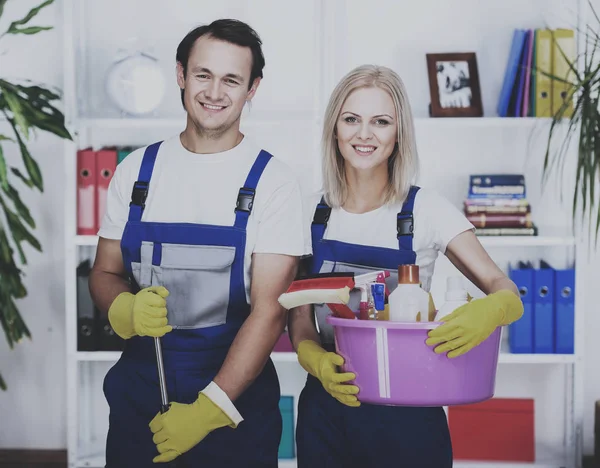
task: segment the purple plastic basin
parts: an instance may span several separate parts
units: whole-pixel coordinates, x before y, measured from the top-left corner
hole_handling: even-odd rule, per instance
[[[444,354],[436,354],[432,347],[425,344],[428,331],[439,326],[441,322],[412,323],[345,319],[330,316],[325,320],[334,327],[336,350],[344,359],[343,371],[356,373],[356,379],[352,382],[359,387],[358,398],[361,402],[382,405],[409,406],[444,406],[473,403],[487,400],[494,395],[501,331],[500,326],[483,343],[457,358],[449,358]]]

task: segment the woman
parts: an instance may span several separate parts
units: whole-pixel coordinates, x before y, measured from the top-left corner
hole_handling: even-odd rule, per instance
[[[454,357],[466,352],[489,336],[496,327],[510,323],[522,315],[523,307],[516,287],[488,256],[473,232],[473,227],[456,207],[434,192],[413,185],[418,169],[413,120],[406,90],[400,78],[389,68],[367,65],[356,68],[343,78],[333,92],[326,111],[322,138],[324,194],[316,209],[312,225],[313,254],[308,268],[310,272],[389,270],[394,278],[399,264],[419,264],[422,288],[429,290],[437,252],[443,252],[458,269],[488,296],[470,302],[445,318],[447,323],[430,332],[427,344],[436,346],[433,351]],[[309,374],[299,401],[297,435],[298,462],[300,468],[361,466],[451,468],[452,452],[446,417],[442,407],[398,407],[362,404],[357,400],[358,387],[346,383],[354,378],[353,373],[338,373],[344,358],[334,353],[333,331],[324,319],[331,312],[324,306],[316,306],[314,316],[308,305],[291,310],[289,321],[290,336],[300,363]],[[315,325],[315,314],[319,325],[318,333]]]

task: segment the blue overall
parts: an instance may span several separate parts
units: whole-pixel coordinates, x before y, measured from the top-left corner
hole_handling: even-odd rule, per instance
[[[152,285],[163,285],[170,291],[167,301],[168,318],[173,330],[161,338],[169,401],[190,403],[197,399],[199,391],[211,382],[221,367],[235,337],[250,312],[246,297],[244,274],[244,259],[247,223],[251,210],[256,187],[272,155],[262,150],[257,157],[238,196],[233,227],[186,223],[141,222],[154,165],[161,142],[151,145],[146,149],[137,180],[134,185],[128,220],[121,243],[124,264],[130,276],[134,291]],[[106,454],[107,468],[157,468],[152,460],[158,453],[148,424],[160,410],[161,402],[154,342],[152,338],[135,336],[127,341],[122,357],[109,371],[104,382],[104,393],[110,409]],[[177,458],[177,467],[276,467],[282,423],[278,405],[280,394],[279,382],[273,364],[270,359],[259,376],[234,404],[244,419],[235,430],[229,427],[217,429],[192,449]],[[183,200],[193,209],[199,209],[198,200]]]
[[[298,468],[345,468],[349,467],[416,468],[452,468],[452,452],[449,432],[444,411],[442,407],[400,407],[376,405],[362,403],[360,407],[349,407],[337,401],[325,391],[319,380],[309,374],[299,401],[297,433]],[[419,187],[412,187],[401,211],[397,216],[398,250],[393,249],[351,244],[323,238],[331,209],[323,200],[318,204],[312,224],[312,236],[313,254],[312,273],[339,272],[353,271],[358,274],[381,269],[390,271],[388,285],[391,292],[397,283],[397,266],[403,264],[415,264],[416,254],[412,247],[414,199]],[[323,319],[331,312],[324,306],[315,308],[323,346],[330,351],[335,351],[332,328]],[[352,297],[349,306],[357,311],[359,297]]]

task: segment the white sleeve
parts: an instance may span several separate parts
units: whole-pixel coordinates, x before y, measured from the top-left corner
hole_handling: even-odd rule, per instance
[[[98,232],[98,236],[109,239],[121,240],[122,236],[129,213],[129,201],[132,185],[128,184],[129,174],[128,168],[123,161],[117,167],[110,182],[107,195],[106,211],[101,222],[100,228]]]
[[[415,199],[415,231],[419,231],[425,235],[420,235],[425,244],[422,248],[432,247],[442,253],[445,253],[448,243],[459,234],[468,230],[473,230],[474,227],[459,209],[445,198],[433,190],[427,189],[420,189]]]
[[[295,179],[291,179],[276,189],[266,202],[258,221],[257,237],[253,252],[300,256],[307,254],[306,228],[304,221],[305,217],[302,197],[299,185]]]

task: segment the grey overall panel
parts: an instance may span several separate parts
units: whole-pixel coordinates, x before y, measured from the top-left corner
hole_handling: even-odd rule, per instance
[[[224,324],[226,320],[229,301],[231,269],[235,258],[236,248],[229,246],[187,245],[165,243],[160,245],[161,253],[160,265],[152,265],[154,242],[143,242],[141,248],[141,262],[139,266],[132,263],[133,274],[140,287],[155,286],[164,286],[170,293],[167,299],[168,322],[175,328],[202,328]]]

